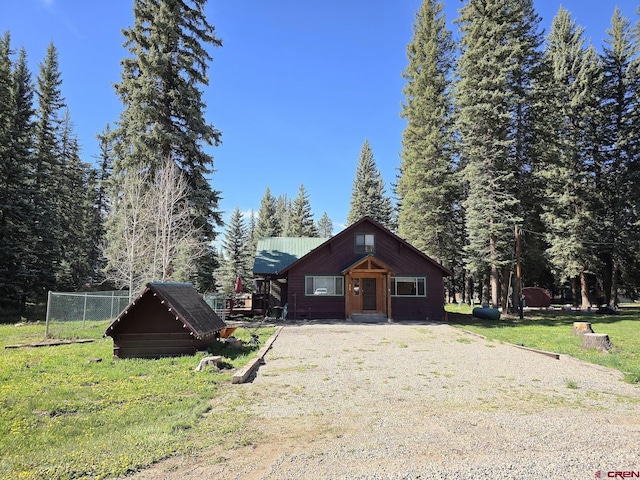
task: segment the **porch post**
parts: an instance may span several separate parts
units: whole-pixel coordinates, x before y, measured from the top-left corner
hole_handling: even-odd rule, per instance
[[[345,275],[345,283],[346,281],[345,290],[346,288],[345,295],[345,320],[351,320],[351,310],[352,298],[353,294],[352,279],[351,273],[350,272]]]
[[[386,282],[386,290],[387,308],[387,312],[388,322],[391,323],[393,322],[392,314],[391,297],[391,272],[386,272],[385,278]]]

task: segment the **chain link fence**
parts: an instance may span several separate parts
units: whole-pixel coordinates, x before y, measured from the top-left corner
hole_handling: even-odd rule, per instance
[[[50,291],[48,295],[45,334],[46,338],[76,336],[68,330],[76,331],[81,328],[87,328],[87,322],[94,323],[100,321],[113,320],[129,303],[129,291],[121,291],[83,292],[71,293]]]
[[[81,331],[100,327],[99,322],[115,319],[130,302],[128,291],[78,292],[74,293],[49,291],[48,296],[46,316],[45,338],[71,338],[83,336]],[[225,297],[220,295],[205,295],[203,300],[225,321]]]

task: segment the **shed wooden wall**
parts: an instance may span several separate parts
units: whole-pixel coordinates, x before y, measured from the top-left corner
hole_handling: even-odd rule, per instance
[[[114,357],[123,358],[154,358],[195,354],[197,349],[206,348],[206,343],[195,339],[179,320],[162,305],[157,297],[151,294],[142,296],[136,304],[137,308],[131,310],[116,326],[113,333],[114,351]]]
[[[345,319],[345,297],[305,296],[304,280],[306,275],[341,275],[341,272],[361,259],[366,254],[354,253],[354,234],[359,233],[373,233],[375,237],[375,256],[394,270],[396,276],[427,276],[427,297],[392,297],[392,319],[397,320],[425,320],[442,321],[444,314],[444,294],[442,270],[409,247],[372,223],[364,222],[346,235],[335,237],[291,268],[288,273],[288,293],[287,297],[289,318],[328,319]]]

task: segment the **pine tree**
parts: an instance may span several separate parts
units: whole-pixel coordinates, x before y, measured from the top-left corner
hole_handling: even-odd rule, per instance
[[[113,162],[114,158],[112,136],[110,125],[108,123],[103,132],[97,135],[100,152],[97,157],[98,165],[98,188],[97,207],[102,216],[106,216],[109,206],[108,192],[109,182],[113,169]]]
[[[293,200],[290,229],[288,235],[292,237],[318,237],[318,232],[315,225],[308,196],[302,183],[299,188],[299,195]]]
[[[60,194],[58,186],[63,174],[58,148],[60,139],[62,115],[66,106],[60,87],[62,83],[58,60],[58,54],[54,45],[50,43],[44,60],[41,64],[37,82],[38,107],[36,113],[33,177],[31,192],[34,211],[34,238],[38,239],[35,248],[38,252],[37,265],[38,277],[34,286],[43,294],[46,289],[54,287],[62,255],[64,218],[66,214],[64,201]]]
[[[271,193],[270,189],[268,186],[261,201],[260,209],[258,213],[258,221],[255,234],[257,239],[278,236],[281,230],[276,213],[276,200]]]
[[[512,263],[514,226],[522,222],[518,177],[523,167],[523,152],[520,143],[529,133],[522,124],[522,110],[526,105],[526,92],[532,80],[526,76],[535,68],[535,56],[531,53],[536,47],[539,19],[535,14],[530,0],[471,0],[460,10],[461,54],[458,65],[459,80],[456,85],[457,127],[461,138],[460,151],[466,190],[464,205],[466,217],[467,243],[465,250],[467,268],[477,278],[489,274],[491,289],[491,303],[495,306],[506,303],[506,274]]]
[[[222,224],[218,207],[219,192],[213,191],[206,176],[212,172],[213,157],[204,151],[203,145],[219,145],[221,133],[204,118],[205,106],[200,88],[208,85],[208,63],[212,60],[207,48],[221,46],[221,41],[215,37],[214,28],[205,18],[204,7],[207,0],[134,0],[134,26],[123,31],[125,44],[132,56],[123,60],[121,82],[115,87],[124,107],[117,126],[112,132],[114,157],[114,182],[116,189],[124,174],[140,169],[149,170],[151,174],[168,160],[174,161],[186,177],[189,185],[189,203],[196,227],[202,231],[203,241],[212,241],[215,237],[214,226]],[[215,262],[210,253],[199,261],[198,270],[199,283],[205,283],[212,272],[208,271]]]
[[[105,229],[104,224],[106,216],[103,203],[104,199],[103,193],[102,171],[93,168],[89,168],[86,177],[86,201],[85,218],[83,222],[85,229],[85,234],[88,241],[87,261],[89,277],[89,283],[92,285],[99,285],[105,280],[104,271],[106,264],[106,260],[103,254],[105,242]]]
[[[112,172],[113,160],[113,149],[111,137],[110,127],[108,123],[103,132],[97,135],[100,152],[96,157],[97,169],[93,171],[89,178],[89,193],[93,199],[93,214],[91,218],[93,237],[93,249],[90,254],[92,269],[96,281],[102,281],[107,263],[104,253],[106,245],[106,232],[105,223],[108,216],[110,207],[108,194],[109,180]]]
[[[10,54],[10,36],[8,32],[0,40],[0,295],[5,299],[16,301],[17,286],[12,274],[19,252],[14,246],[17,239],[13,221],[17,210],[13,202],[13,195],[15,191],[15,181],[13,172],[17,165],[11,156],[11,127],[13,112],[12,92],[13,92],[12,72]],[[3,299],[2,303],[6,305]]]
[[[35,274],[30,267],[35,261],[35,251],[29,247],[33,237],[30,233],[32,223],[28,199],[28,175],[27,166],[31,160],[32,108],[33,93],[29,73],[26,66],[25,53],[23,49],[16,64],[12,66],[11,55],[10,36],[8,32],[0,40],[0,308],[8,308],[15,309],[21,302],[21,292],[28,291]]]
[[[406,99],[400,115],[407,120],[407,126],[403,133],[402,161],[396,191],[399,198],[399,234],[417,248],[450,266],[461,246],[453,221],[453,211],[455,200],[455,183],[453,179],[452,122],[452,101],[450,91],[450,80],[453,63],[454,44],[447,28],[442,3],[435,0],[424,0],[416,17],[411,41],[407,47],[408,66],[402,74],[407,82],[403,90]]]
[[[600,201],[600,212],[598,216],[601,225],[598,257],[603,260],[603,287],[606,305],[616,307],[621,272],[635,270],[634,266],[637,262],[635,248],[640,237],[638,212],[634,207],[634,193],[637,189],[637,172],[633,171],[638,158],[638,129],[635,114],[640,107],[640,101],[637,95],[640,85],[640,76],[638,55],[640,46],[635,40],[630,22],[615,8],[602,56],[604,79],[602,106],[604,122],[604,139],[603,158],[599,169],[597,190]]]
[[[319,233],[319,236],[325,238],[329,238],[333,236],[333,223],[330,219],[326,212],[324,212],[320,219],[317,223],[317,229]]]
[[[369,142],[366,139],[361,150],[352,190],[350,209],[347,218],[347,223],[350,224],[354,223],[364,216],[369,216],[388,228],[391,228],[391,219],[393,209],[390,198],[386,196],[384,182],[380,173],[377,168]]]
[[[598,161],[597,131],[600,120],[598,116],[598,95],[602,84],[600,67],[594,47],[584,48],[583,28],[577,26],[566,9],[560,8],[553,20],[547,43],[544,62],[545,76],[537,88],[543,91],[540,116],[544,123],[542,129],[555,135],[547,135],[539,151],[544,164],[539,173],[545,188],[545,198],[543,218],[547,229],[546,239],[549,245],[547,253],[559,281],[571,280],[575,305],[581,297],[581,305],[585,308],[590,305],[586,272],[598,267],[592,246],[597,237],[593,231],[598,222],[594,216],[595,210],[594,169]]]
[[[277,227],[274,236],[278,236],[287,237],[291,235],[292,204],[286,194],[282,194],[276,199],[275,216],[277,223]]]
[[[33,163],[34,136],[34,90],[31,73],[28,68],[26,51],[23,47],[19,53],[18,59],[14,66],[13,75],[13,119],[11,125],[11,144],[10,161],[4,164],[8,167],[5,178],[14,190],[8,194],[12,198],[13,210],[8,207],[7,212],[13,215],[14,238],[6,237],[7,247],[15,251],[14,262],[11,266],[17,287],[21,292],[33,292],[32,287],[38,276],[36,269],[37,257],[37,251],[34,247],[35,243],[33,216],[33,208],[30,201],[31,175],[30,167]]]
[[[80,151],[77,138],[73,131],[73,127],[68,109],[65,108],[61,118],[59,137],[59,149],[58,156],[61,175],[58,185],[59,202],[65,207],[60,209],[58,220],[62,223],[59,267],[56,273],[56,284],[58,288],[66,290],[75,290],[88,284],[93,275],[90,263],[91,252],[93,248],[93,236],[89,229],[93,222],[87,224],[94,206],[89,203],[88,190],[88,174],[90,167],[82,162],[79,155]]]
[[[257,231],[257,222],[255,213],[252,209],[249,215],[249,219],[247,227],[247,236],[248,250],[250,257],[249,265],[253,266],[258,240],[259,238],[256,233]]]
[[[241,278],[244,291],[249,291],[252,284],[251,255],[248,242],[247,229],[241,212],[239,208],[235,208],[231,215],[228,225],[224,234],[224,238],[222,243],[223,255],[220,266],[216,274],[218,290],[224,292],[226,296],[231,296],[234,292],[235,283],[238,276]]]

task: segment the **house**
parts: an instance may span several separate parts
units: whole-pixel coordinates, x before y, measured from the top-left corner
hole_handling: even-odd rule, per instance
[[[259,240],[253,272],[262,293],[268,296],[272,311],[285,310],[287,319],[357,319],[364,315],[395,320],[444,320],[444,293],[443,278],[451,272],[369,217],[364,217],[330,239],[290,238],[268,238]]]
[[[124,309],[107,329],[104,335],[112,337],[114,344],[114,357],[121,358],[139,357],[144,358],[154,358],[171,356],[192,355],[198,350],[205,349],[215,341],[220,331],[227,326],[209,306],[190,283],[149,283],[139,296]]]

